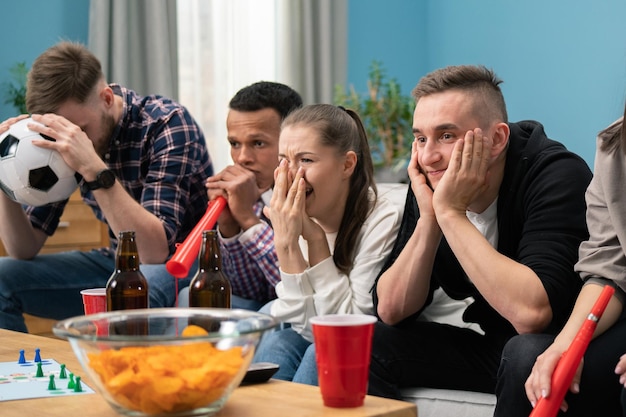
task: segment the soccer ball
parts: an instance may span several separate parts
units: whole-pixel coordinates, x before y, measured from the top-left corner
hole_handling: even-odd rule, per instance
[[[28,123],[38,123],[30,118],[26,118],[10,126],[9,130],[0,135],[0,187],[7,196],[18,203],[35,206],[40,206],[68,199],[78,186],[81,176],[68,166],[57,151],[42,148],[31,144],[34,138],[50,140],[55,140],[30,130],[27,126]]]

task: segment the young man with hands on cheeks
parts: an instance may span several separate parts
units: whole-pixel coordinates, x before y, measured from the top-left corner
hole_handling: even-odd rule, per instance
[[[231,283],[233,292],[232,303],[233,308],[257,309],[276,297],[275,286],[280,280],[274,243],[274,232],[262,210],[270,201],[274,184],[274,171],[278,164],[278,145],[281,123],[290,112],[302,106],[302,99],[298,93],[286,85],[274,82],[260,81],[245,87],[238,91],[229,103],[229,110],[226,122],[233,164],[207,179],[206,186],[211,200],[221,195],[226,198],[227,204],[217,221],[224,271]]]
[[[507,340],[518,333],[557,332],[566,320],[581,284],[573,269],[579,244],[586,236],[584,192],[592,174],[585,162],[558,142],[548,139],[539,123],[532,121],[509,123],[498,76],[483,66],[453,66],[437,70],[422,78],[412,93],[416,100],[413,123],[414,141],[408,172],[411,180],[402,223],[395,246],[373,288],[375,310],[380,319],[375,328],[369,384],[369,394],[401,399],[401,389],[407,387],[429,387],[494,393],[502,349]],[[419,319],[420,314],[431,301],[434,290],[440,287],[453,299],[475,298],[464,314],[465,321],[479,324],[484,334],[468,329]]]
[[[82,45],[69,42],[62,42],[48,49],[35,60],[28,75],[26,105],[34,120],[46,126],[32,124],[31,129],[55,139],[55,141],[39,141],[38,146],[57,150],[69,166],[82,176],[81,198],[109,228],[110,246],[93,251],[70,251],[52,254],[39,254],[47,238],[55,233],[67,201],[37,207],[23,206],[0,194],[0,235],[9,256],[0,258],[0,327],[20,331],[27,330],[22,316],[23,312],[57,320],[84,313],[80,290],[87,288],[104,287],[115,268],[115,254],[118,232],[126,230],[135,230],[141,269],[149,282],[150,307],[170,307],[176,299],[175,280],[166,270],[165,262],[175,250],[175,244],[184,240],[206,211],[208,199],[203,185],[213,170],[202,131],[188,111],[181,105],[161,96],[142,96],[117,84],[107,83],[97,58]],[[12,118],[0,124],[1,133],[19,118]]]

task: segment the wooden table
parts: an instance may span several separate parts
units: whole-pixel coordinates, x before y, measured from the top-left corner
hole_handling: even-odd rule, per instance
[[[216,416],[223,417],[255,417],[259,416],[288,417],[321,417],[325,416],[352,417],[417,417],[417,409],[413,403],[385,399],[371,396],[367,396],[363,407],[343,409],[324,407],[318,387],[275,380],[271,380],[266,383],[239,387],[234,391],[225,406]],[[0,402],[0,412],[3,417],[21,417],[33,415],[43,415],[51,417],[93,416],[102,417],[114,417],[118,415],[99,394],[20,400]],[[67,368],[81,377],[83,381],[95,390],[95,386],[83,370],[67,341],[0,329],[0,362],[18,361],[20,348],[32,353],[36,348],[40,348],[42,358],[54,359],[58,362],[66,364]]]

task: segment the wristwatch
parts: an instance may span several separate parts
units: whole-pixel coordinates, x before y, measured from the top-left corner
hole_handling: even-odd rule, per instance
[[[105,169],[98,172],[96,176],[96,180],[88,182],[83,180],[83,181],[80,187],[82,192],[84,193],[91,190],[96,190],[101,188],[106,189],[111,188],[115,183],[116,178],[115,175],[111,169]]]

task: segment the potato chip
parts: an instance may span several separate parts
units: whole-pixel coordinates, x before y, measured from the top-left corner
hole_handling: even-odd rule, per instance
[[[127,408],[150,414],[190,410],[209,404],[222,396],[237,373],[241,371],[243,364],[251,360],[253,349],[243,354],[242,348],[237,346],[224,350],[217,349],[210,342],[198,342],[181,345],[170,345],[139,347],[129,347],[88,354],[89,364],[99,376],[106,389],[115,400]],[[192,337],[208,334],[205,330],[199,326],[189,325],[182,332],[182,337]]]
[[[208,332],[203,328],[199,326],[195,325],[189,325],[182,331],[181,336],[186,337],[199,336],[208,335]]]

